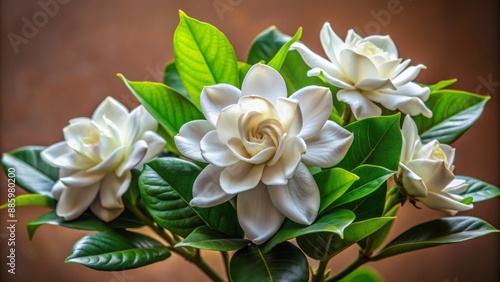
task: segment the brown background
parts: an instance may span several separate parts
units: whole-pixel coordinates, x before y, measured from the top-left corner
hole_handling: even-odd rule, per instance
[[[304,28],[302,40],[314,50],[322,54],[318,35],[323,22],[329,21],[342,38],[350,27],[364,35],[373,33],[390,34],[396,43],[403,58],[411,58],[413,64],[424,63],[428,68],[418,76],[418,81],[430,84],[442,79],[458,78],[456,88],[493,96],[479,121],[454,145],[457,149],[456,174],[476,177],[499,186],[499,73],[498,54],[499,48],[498,1],[419,1],[415,0],[347,1],[252,1],[248,0],[164,1],[70,1],[66,4],[59,6],[59,10],[44,23],[43,15],[37,20],[40,26],[26,44],[19,45],[17,54],[8,38],[10,32],[22,36],[23,18],[31,22],[44,9],[35,1],[1,1],[1,151],[6,152],[21,146],[34,144],[47,145],[62,140],[62,129],[70,118],[90,115],[104,97],[112,95],[130,108],[137,104],[115,74],[119,72],[134,80],[161,80],[163,64],[173,58],[172,37],[178,22],[178,10],[182,9],[190,16],[212,23],[225,33],[235,48],[239,59],[244,60],[250,44],[255,36],[270,25],[275,25],[285,33],[293,34],[300,25]],[[199,270],[175,256],[164,262],[122,273],[97,272],[76,264],[63,264],[74,242],[86,233],[52,226],[40,227],[32,242],[28,241],[24,225],[46,211],[40,208],[24,208],[17,211],[16,276],[6,273],[6,212],[1,212],[0,281],[206,281]],[[410,253],[371,264],[388,281],[499,281],[499,235],[491,235],[474,241]],[[427,209],[416,210],[409,204],[400,213],[391,237],[414,225],[444,215]],[[475,204],[475,209],[462,214],[478,216],[500,228],[498,200]],[[353,250],[331,261],[331,267],[337,270],[348,264],[357,251]],[[213,3],[232,3],[234,7],[219,16]],[[5,203],[6,178],[2,174],[0,200]],[[220,268],[220,256],[206,255],[213,264]],[[399,1],[398,9],[390,11],[387,6]]]

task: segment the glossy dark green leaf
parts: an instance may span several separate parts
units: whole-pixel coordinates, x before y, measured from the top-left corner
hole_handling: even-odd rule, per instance
[[[387,183],[383,182],[380,186],[368,195],[364,197],[354,201],[346,204],[340,205],[336,208],[348,209],[352,211],[356,214],[356,221],[366,220],[375,217],[379,217],[383,215],[384,208],[385,204],[385,200],[387,189]]]
[[[136,268],[167,259],[170,255],[168,248],[157,241],[144,235],[123,230],[111,230],[102,232],[90,234],[77,241],[73,247],[71,255],[64,261],[68,262],[81,264],[93,269],[105,271],[118,271]]]
[[[233,282],[275,281],[299,282],[307,282],[309,277],[309,272],[307,259],[299,249],[289,242],[285,242],[276,246],[269,252],[265,254],[260,250],[258,246],[251,245],[237,251],[231,258],[229,269],[231,278]]]
[[[154,219],[157,222],[163,227],[183,237],[187,237],[192,231],[201,226],[208,226],[214,229],[236,238],[241,238],[243,233],[238,223],[235,209],[228,202],[211,208],[201,208],[189,206],[189,202],[193,199],[192,190],[193,184],[196,178],[201,171],[201,168],[194,164],[177,158],[159,158],[146,164],[144,169],[139,179],[139,186],[142,198],[148,211]]]
[[[346,192],[333,203],[332,207],[336,207],[345,204],[355,201],[367,196],[372,193],[376,191],[382,184],[394,174],[394,171],[389,170],[383,167],[376,166],[370,165],[362,165],[355,168],[351,172],[359,177],[359,180],[355,181],[349,188]]]
[[[339,281],[340,282],[383,282],[383,279],[373,270],[369,268],[365,267],[360,267],[352,272],[348,275]]]
[[[318,173],[313,176],[318,186],[321,196],[320,213],[330,206],[333,202],[343,195],[352,184],[360,178],[356,174],[352,173],[340,168],[331,168]]]
[[[40,155],[41,151],[46,147],[36,146],[30,146],[17,149],[9,153],[4,153],[3,156],[2,161],[5,173],[10,178],[15,179],[15,184],[32,193],[44,195],[52,197],[52,188],[54,184],[58,179],[58,169],[50,166],[43,161]],[[10,174],[15,177],[10,177],[9,174]]]
[[[321,216],[312,224],[308,226],[302,225],[289,220],[286,220],[282,227],[280,229],[264,246],[262,250],[265,253],[269,252],[276,245],[283,242],[303,235],[320,232],[325,232],[334,233],[343,238],[343,233],[345,228],[354,221],[355,217],[354,213],[348,210],[336,210],[331,213]]]
[[[426,104],[433,113],[432,118],[427,118],[420,115],[413,117],[418,129],[423,142],[426,143],[436,139],[442,143],[450,144],[457,140],[482,114],[485,104],[491,98],[488,96],[482,96],[462,91],[452,90],[439,90],[432,94],[426,102]]]
[[[95,230],[100,231],[119,228],[136,228],[144,226],[144,223],[136,219],[131,215],[125,212],[116,219],[110,222],[106,223],[101,220],[92,214],[86,212],[76,219],[70,221],[66,221],[61,217],[57,216],[56,212],[52,211],[41,216],[27,224],[27,229],[30,241],[32,239],[36,230],[43,225],[53,225],[80,230]]]
[[[184,12],[180,11],[180,22],[174,34],[174,53],[176,65],[181,80],[194,104],[200,109],[200,95],[203,87],[221,83],[225,83],[237,86],[239,85],[239,76],[236,57],[234,50],[225,35],[212,25],[194,19],[187,16]]]
[[[280,70],[282,66],[289,51],[291,45],[299,40],[302,34],[302,28],[299,28],[294,36],[287,42],[282,46],[276,54],[267,64],[278,71]]]
[[[398,168],[402,144],[402,135],[399,127],[400,121],[400,114],[390,116],[386,116],[367,118],[348,125],[345,128],[354,134],[354,139],[352,145],[344,158],[337,166],[350,171],[356,167],[365,164],[377,165],[392,170],[396,171]]]
[[[389,222],[395,219],[394,217],[381,217],[379,218],[372,218],[367,220],[355,222],[347,226],[344,231],[344,236],[342,239],[337,234],[333,233],[320,232],[297,237],[297,242],[301,249],[310,257],[317,260],[320,260],[326,257],[332,257],[375,232]]]
[[[124,76],[120,75],[119,76],[130,90],[148,111],[167,131],[172,137],[176,135],[182,126],[189,121],[199,119],[204,119],[203,115],[193,104],[193,103],[170,87],[162,83],[152,82],[138,82],[128,81]]]
[[[251,45],[247,58],[248,64],[252,65],[261,62],[267,63],[276,55],[283,45],[284,45],[292,39],[292,37],[288,35],[281,33],[275,26],[271,26],[258,35]]]
[[[190,247],[207,250],[218,251],[229,251],[238,250],[248,245],[250,242],[249,240],[243,239],[230,238],[225,234],[210,228],[206,226],[200,226],[192,232],[182,241],[174,247]]]
[[[24,195],[19,195],[14,198],[14,202],[10,205],[14,204],[16,208],[17,207],[28,206],[37,206],[51,208],[55,208],[56,203],[54,199],[50,197],[45,195],[35,194],[22,194]],[[0,209],[3,209],[9,207],[9,202],[6,203],[0,206]]]
[[[163,79],[164,84],[172,88],[180,94],[190,100],[191,99],[188,93],[181,80],[174,60],[172,60],[165,65],[164,76],[164,81]]]
[[[463,176],[458,176],[455,178],[465,180],[469,186],[467,190],[460,196],[466,197],[472,197],[474,202],[478,202],[486,200],[492,199],[500,195],[500,189],[492,185],[482,181],[471,177]]]
[[[140,193],[138,184],[138,180],[141,172],[138,170],[134,169],[130,171],[132,175],[131,179],[131,182],[128,189],[123,196],[124,201],[132,206],[136,206],[138,201],[140,200]]]
[[[433,247],[447,244],[463,242],[490,234],[500,232],[488,223],[478,218],[462,216],[454,217],[442,218],[418,225],[404,232],[384,247],[377,255],[373,257],[373,260],[378,260],[396,255],[421,249]]]
[[[448,80],[444,80],[440,81],[437,83],[433,85],[429,85],[428,87],[430,88],[432,94],[433,93],[437,91],[452,85],[455,83],[456,83],[457,79],[450,79]]]

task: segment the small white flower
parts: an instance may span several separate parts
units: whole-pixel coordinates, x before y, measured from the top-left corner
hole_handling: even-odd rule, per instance
[[[130,113],[122,104],[108,96],[98,107],[91,118],[78,118],[70,120],[68,125],[63,130],[65,141],[57,143],[45,149],[41,155],[44,161],[52,166],[60,168],[60,179],[54,186],[52,191],[54,198],[58,201],[56,210],[57,214],[67,220],[75,219],[83,213],[89,207],[95,215],[104,221],[108,222],[119,216],[124,209],[121,197],[128,189],[131,179],[131,168],[138,167],[150,160],[161,152],[165,144],[165,140],[155,133],[158,126],[157,122],[141,105]]]
[[[240,224],[250,239],[257,244],[263,243],[277,231],[286,217],[301,224],[311,224],[316,218],[320,202],[319,190],[311,174],[305,165],[328,167],[335,165],[343,158],[352,142],[354,135],[328,119],[333,106],[331,92],[326,88],[312,86],[301,89],[288,98],[285,81],[277,71],[266,65],[256,64],[249,70],[243,82],[241,91],[232,85],[222,84],[205,87],[200,98],[202,111],[207,119],[192,121],[184,125],[175,139],[175,143],[182,154],[194,160],[210,163],[195,180],[191,205],[203,207],[213,206],[228,201],[236,195],[236,207]]]
[[[403,145],[399,168],[396,178],[410,196],[416,200],[421,202],[430,208],[447,212],[453,215],[460,211],[468,210],[473,208],[473,204],[465,204],[461,203],[464,198],[458,194],[465,192],[469,185],[464,180],[456,179],[453,173],[454,168],[453,164],[455,156],[455,149],[445,144],[440,144],[436,139],[426,144],[422,144],[416,125],[410,116],[406,116],[402,129],[403,137]]]
[[[337,99],[349,104],[356,118],[361,119],[374,116],[380,116],[382,111],[376,103],[380,104],[391,111],[397,109],[406,114],[415,115],[422,114],[427,117],[431,117],[432,113],[424,104],[430,93],[429,89],[412,82],[425,66],[421,64],[409,67],[410,59],[403,61],[398,56],[397,48],[389,36],[374,35],[363,38],[350,29],[344,43],[331,28],[329,23],[325,23],[320,34],[320,39],[324,50],[328,57],[329,61],[316,54],[301,43],[294,43],[291,49],[296,49],[311,69],[306,73],[310,76],[316,76],[322,73],[328,82],[341,89],[337,94]]]

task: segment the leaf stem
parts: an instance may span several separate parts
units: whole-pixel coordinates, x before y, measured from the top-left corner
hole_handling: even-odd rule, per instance
[[[315,282],[319,282],[323,281],[325,275],[325,271],[327,266],[330,259],[331,258],[327,258],[320,261],[320,262],[317,270],[315,276],[314,276],[312,281]]]
[[[231,280],[229,269],[229,257],[227,252],[222,252],[221,250],[221,253],[223,260],[226,273],[226,275],[228,279],[228,281],[232,281]]]
[[[352,111],[349,105],[346,104],[343,112],[342,115],[341,120],[342,118],[343,122],[342,126],[344,126],[344,127],[349,124],[352,115]]]
[[[370,257],[366,257],[361,255],[359,255],[356,260],[347,267],[332,277],[325,280],[325,282],[330,281],[338,281],[343,278],[362,265],[370,261]]]

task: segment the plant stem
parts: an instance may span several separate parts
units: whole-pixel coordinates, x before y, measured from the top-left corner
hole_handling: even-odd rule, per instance
[[[325,271],[329,261],[329,258],[328,258],[320,261],[318,268],[314,277],[312,281],[315,282],[319,282],[323,281],[325,275]]]
[[[221,251],[222,258],[223,258],[224,265],[226,272],[226,276],[227,274],[228,281],[231,281],[231,279],[229,271],[229,257],[227,252],[223,252]]]
[[[343,122],[342,126],[345,126],[349,124],[352,115],[352,111],[349,105],[345,105],[344,111],[343,111],[341,119],[343,120]]]
[[[362,265],[371,260],[369,259],[371,258],[360,255],[361,256],[358,256],[356,260],[347,267],[332,277],[325,280],[325,282],[330,281],[338,281],[343,278]]]

